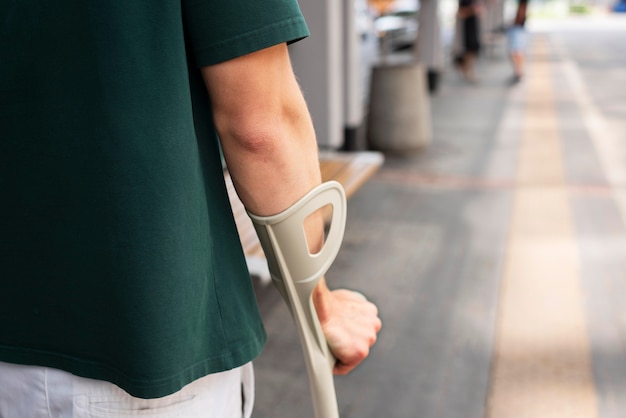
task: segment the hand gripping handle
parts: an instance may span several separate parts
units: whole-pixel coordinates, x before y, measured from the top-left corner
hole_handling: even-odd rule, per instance
[[[343,187],[337,182],[331,181],[319,185],[288,209],[276,215],[263,217],[248,213],[253,222],[266,256],[273,281],[289,308],[297,327],[305,358],[313,403],[316,418],[339,418],[332,371],[335,361],[325,339],[312,301],[311,294],[314,288],[333,262],[340,248],[344,233],[346,217],[346,199]],[[327,205],[332,205],[332,215],[330,225],[323,248],[316,255],[309,252],[304,226],[304,222],[308,216]]]

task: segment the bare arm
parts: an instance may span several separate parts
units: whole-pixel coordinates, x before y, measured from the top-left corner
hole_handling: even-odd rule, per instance
[[[251,212],[261,216],[273,215],[288,208],[321,182],[315,135],[307,107],[292,70],[286,45],[282,44],[203,69],[203,76],[211,97],[216,127],[220,136],[225,158],[237,192],[245,207]],[[342,374],[347,373],[366,357],[381,326],[375,305],[355,297],[348,291],[329,291],[323,279],[314,291],[313,298],[323,330],[338,361],[335,371]],[[313,253],[321,246],[323,239],[323,220],[320,214],[307,222],[307,234]]]
[[[221,140],[226,161],[237,191],[246,208],[253,213],[262,216],[273,215],[289,207],[310,190],[321,182],[314,131],[307,108],[291,69],[286,45],[279,45],[220,64],[203,68],[203,75],[212,99],[215,121]]]

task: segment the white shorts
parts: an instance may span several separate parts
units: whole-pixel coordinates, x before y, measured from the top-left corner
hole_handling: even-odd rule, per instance
[[[7,418],[135,418],[139,417],[160,418],[197,418],[201,417],[222,418],[247,418],[251,416],[254,399],[254,379],[252,362],[233,370],[213,374],[197,380],[172,395],[155,399],[143,399],[132,397],[115,385],[108,382],[78,377],[60,370],[43,367],[18,365],[0,362],[0,418]]]

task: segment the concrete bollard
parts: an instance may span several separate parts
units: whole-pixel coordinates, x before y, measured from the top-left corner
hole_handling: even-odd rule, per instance
[[[395,61],[388,60],[375,66],[372,71],[367,134],[369,146],[374,149],[389,153],[412,153],[424,148],[432,142],[432,131],[430,101],[425,70],[421,64],[411,60]]]

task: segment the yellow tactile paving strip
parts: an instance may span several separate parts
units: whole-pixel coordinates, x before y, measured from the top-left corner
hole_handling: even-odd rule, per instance
[[[564,176],[563,160],[552,87],[551,61],[542,59],[529,62],[528,79],[524,96],[525,114],[522,131],[514,206],[499,308],[499,319],[487,414],[491,418],[597,418],[596,397],[592,374],[587,328],[578,274],[578,258],[575,232],[568,202],[568,193]],[[544,38],[538,37],[532,45],[534,56],[546,55],[548,46]]]

